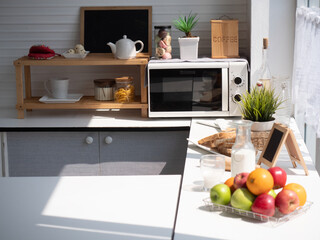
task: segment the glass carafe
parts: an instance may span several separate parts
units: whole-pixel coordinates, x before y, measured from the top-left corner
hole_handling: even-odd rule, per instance
[[[231,157],[231,176],[233,177],[237,175],[238,173],[247,172],[249,173],[255,169],[256,164],[255,157],[256,159],[255,153],[255,149],[251,141],[251,128],[252,122],[245,120],[241,120],[233,122],[236,127],[236,139],[235,143],[232,148]]]

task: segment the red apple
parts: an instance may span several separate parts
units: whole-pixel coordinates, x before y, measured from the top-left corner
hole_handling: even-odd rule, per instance
[[[294,211],[299,205],[299,200],[298,196],[293,190],[283,189],[282,191],[278,193],[276,198],[275,201],[275,205],[279,210],[280,212],[284,214],[288,214]]]
[[[279,167],[273,167],[268,169],[272,176],[273,176],[274,182],[274,187],[272,188],[276,189],[283,188],[285,185],[287,180],[287,176],[286,171]]]
[[[234,183],[233,185],[235,189],[241,188],[245,188],[246,186],[247,179],[249,175],[250,174],[246,172],[242,172],[242,173],[237,174],[234,179]]]
[[[262,193],[256,198],[252,205],[251,209],[253,212],[269,216],[273,216],[275,212],[275,201],[274,197],[266,193]]]

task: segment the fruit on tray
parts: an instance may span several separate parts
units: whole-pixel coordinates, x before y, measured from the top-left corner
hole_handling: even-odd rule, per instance
[[[275,198],[272,196],[266,193],[262,193],[255,199],[251,207],[251,209],[253,212],[269,216],[273,216],[275,212]]]
[[[273,177],[274,183],[274,187],[272,188],[276,189],[283,188],[285,186],[287,179],[287,175],[284,169],[281,168],[276,166],[276,167],[269,168],[268,170],[271,174]]]
[[[249,174],[246,184],[249,191],[255,195],[259,195],[263,193],[267,193],[272,189],[274,185],[274,181],[272,176],[270,172],[267,170],[262,168],[258,168],[254,170]]]
[[[230,188],[232,194],[235,190],[235,189],[233,185],[234,183],[234,177],[231,177],[227,179],[224,183],[225,184]]]
[[[246,188],[240,188],[236,190],[235,191],[231,197],[231,206],[240,209],[250,211],[251,209],[251,207],[255,198],[255,196]]]
[[[293,190],[298,195],[299,201],[299,205],[302,206],[306,203],[307,195],[305,188],[299,184],[295,183],[290,183],[286,185],[283,189]]]
[[[275,201],[275,205],[279,210],[280,212],[284,214],[288,214],[294,211],[299,205],[299,198],[297,194],[292,190],[287,189],[283,189],[282,191],[278,193],[276,198]]]
[[[229,187],[225,184],[218,184],[211,188],[210,193],[210,197],[212,202],[218,204],[225,205],[229,204],[231,197],[231,191]]]
[[[218,184],[213,187],[210,192],[210,197],[212,202],[217,204],[230,205],[235,208],[250,211],[268,216],[274,216],[277,208],[281,214],[288,214],[292,212],[300,206],[302,206],[306,203],[307,195],[305,188],[297,183],[289,183],[285,185],[287,181],[287,174],[281,167],[274,167],[269,169],[258,168],[249,173],[243,172],[227,179],[224,184]]]
[[[246,187],[247,177],[248,179],[249,173],[245,172],[243,172],[238,174],[234,177],[234,181],[233,185],[235,189]]]

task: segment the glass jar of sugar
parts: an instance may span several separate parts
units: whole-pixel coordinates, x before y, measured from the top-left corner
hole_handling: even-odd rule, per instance
[[[255,149],[251,141],[251,128],[252,122],[247,120],[240,120],[232,122],[236,127],[236,139],[235,143],[232,148],[231,157],[231,176],[233,177],[240,173],[245,172],[249,173],[255,169],[256,163],[256,158]]]

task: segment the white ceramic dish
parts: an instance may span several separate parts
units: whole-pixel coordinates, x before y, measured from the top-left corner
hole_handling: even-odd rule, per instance
[[[39,101],[45,103],[74,103],[80,100],[83,95],[84,94],[68,94],[68,98],[63,99],[59,99],[53,98],[49,96],[46,95],[40,98]]]
[[[85,58],[89,52],[90,51],[86,51],[85,54],[79,54],[75,53],[75,54],[68,53],[66,52],[62,53],[62,56],[66,58],[81,59]]]

